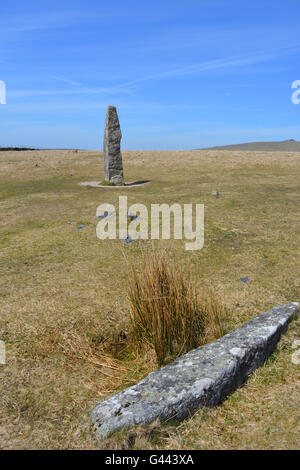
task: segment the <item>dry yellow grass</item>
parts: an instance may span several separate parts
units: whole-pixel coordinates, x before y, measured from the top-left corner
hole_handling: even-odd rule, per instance
[[[212,340],[224,335],[224,329],[222,325],[225,319],[225,312],[220,301],[210,292],[198,292],[189,278],[184,275],[178,262],[171,264],[163,251],[151,251],[145,255],[142,254],[142,261],[140,266],[131,266],[128,272],[128,295],[130,307],[130,327],[131,344],[141,351],[146,347],[154,349],[159,367],[173,360],[177,357],[207,342],[208,338]]]
[[[297,448],[299,440],[299,367],[291,362],[293,340],[299,337],[299,320],[293,324],[273,357],[251,377],[247,384],[216,409],[198,412],[192,419],[175,428],[158,427],[139,431],[129,439],[123,433],[100,443],[90,431],[90,411],[99,399],[139,380],[156,366],[152,354],[142,356],[124,353],[121,341],[128,328],[128,304],[126,298],[126,264],[122,262],[124,250],[130,262],[138,264],[143,251],[153,244],[146,242],[125,246],[118,241],[101,242],[96,237],[96,207],[105,201],[117,205],[119,195],[128,195],[128,202],[155,203],[205,203],[205,245],[202,251],[186,252],[182,241],[155,242],[154,248],[164,248],[172,260],[180,259],[184,270],[197,285],[214,289],[222,298],[230,315],[230,326],[235,327],[274,305],[299,300],[300,280],[300,183],[300,153],[284,153],[205,151],[167,152],[123,152],[127,180],[151,179],[146,186],[117,190],[79,187],[79,181],[103,180],[102,163],[98,152],[48,151],[0,152],[0,337],[7,345],[7,364],[0,367],[0,448],[100,448],[121,446],[139,448]],[[244,284],[237,279],[247,275],[251,282]],[[214,190],[221,191],[219,199],[211,195]]]

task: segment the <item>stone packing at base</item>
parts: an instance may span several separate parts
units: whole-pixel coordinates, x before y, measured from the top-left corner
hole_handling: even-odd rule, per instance
[[[146,378],[137,384],[115,395],[96,406],[92,413],[92,419],[95,430],[100,437],[104,437],[117,430],[142,423],[150,423],[157,419],[164,421],[171,419],[181,420],[190,416],[202,406],[210,407],[216,405],[243,383],[252,372],[262,365],[275,349],[281,335],[287,330],[289,322],[298,314],[299,304],[295,302],[289,304],[277,306],[255,318],[234,331],[211,343],[193,350],[166,366],[149,374]]]

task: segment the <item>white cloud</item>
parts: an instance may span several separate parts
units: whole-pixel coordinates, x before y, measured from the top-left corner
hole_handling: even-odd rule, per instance
[[[74,81],[70,79],[56,76],[52,76],[50,77],[54,79],[55,80],[60,81],[68,84],[76,86],[80,86],[81,84],[81,83]]]
[[[101,15],[97,14],[93,15],[87,11],[56,11],[54,12],[28,14],[26,15],[9,17],[1,16],[0,25],[2,24],[1,31],[2,34],[7,33],[24,33],[32,31],[62,28],[74,25],[80,22],[89,21],[102,18],[105,18],[111,15]]]
[[[246,66],[265,62],[270,60],[274,57],[271,52],[262,52],[251,56],[245,57],[237,56],[203,62],[161,72],[160,73],[146,76],[129,81],[124,82],[110,87],[94,88],[80,88],[64,90],[15,90],[10,92],[10,96],[16,98],[33,96],[60,95],[83,94],[102,94],[106,95],[124,93],[130,93],[131,88],[140,83],[156,80],[162,80],[167,78],[187,76],[190,75],[196,75],[202,72],[234,68],[240,68]],[[66,79],[61,80],[66,81]]]

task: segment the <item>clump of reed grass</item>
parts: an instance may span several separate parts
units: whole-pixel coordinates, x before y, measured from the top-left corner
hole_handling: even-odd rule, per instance
[[[160,366],[174,359],[180,355],[208,341],[224,335],[223,320],[224,309],[212,292],[208,291],[199,295],[192,283],[190,278],[186,278],[180,266],[169,261],[164,253],[151,253],[143,257],[140,269],[131,266],[129,274],[129,283],[128,294],[130,306],[130,313],[131,337],[133,344],[140,348],[146,345],[155,350],[158,364]]]

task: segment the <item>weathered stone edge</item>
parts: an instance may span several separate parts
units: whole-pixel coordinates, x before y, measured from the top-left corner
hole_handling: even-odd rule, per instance
[[[288,324],[299,311],[299,304],[295,302],[288,304],[277,306],[255,318],[234,331],[211,343],[189,352],[168,365],[151,373],[143,380],[137,384],[115,395],[96,406],[92,413],[92,418],[94,429],[100,437],[104,437],[118,429],[125,428],[142,423],[149,423],[158,418],[162,421],[173,419],[181,420],[191,415],[202,406],[213,406],[219,403],[246,380],[249,375],[257,368],[262,365],[274,350],[281,335],[288,329]]]

